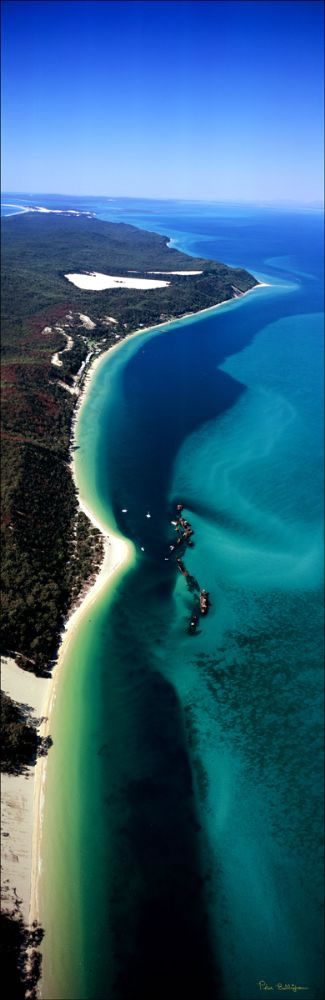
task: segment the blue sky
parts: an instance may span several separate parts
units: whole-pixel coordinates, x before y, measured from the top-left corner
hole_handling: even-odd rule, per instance
[[[317,0],[271,0],[233,0],[213,2],[179,0],[116,2],[79,0],[48,2],[10,2],[3,3],[2,30],[2,121],[3,189],[12,191],[219,200],[292,200],[310,202],[323,199],[323,4]]]

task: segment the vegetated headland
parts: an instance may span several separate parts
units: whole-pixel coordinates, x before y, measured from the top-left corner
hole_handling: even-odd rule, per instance
[[[193,258],[167,247],[168,238],[138,230],[131,226],[88,220],[26,214],[3,220],[2,329],[2,491],[3,515],[2,538],[2,576],[4,599],[2,608],[1,651],[14,657],[20,666],[37,674],[47,675],[55,658],[59,634],[67,614],[88,578],[96,571],[102,554],[100,537],[79,509],[69,466],[72,417],[89,361],[137,329],[164,323],[232,299],[259,284],[246,270],[229,268],[225,264]],[[141,290],[122,287],[98,292],[78,289],[64,277],[68,272],[106,272],[123,277],[135,271],[144,278],[154,271],[170,272],[201,270],[200,275],[168,275],[168,286]]]
[[[145,232],[128,225],[103,222],[90,218],[25,213],[2,221],[3,260],[2,275],[2,421],[2,570],[1,653],[7,657],[4,714],[6,745],[1,766],[11,783],[9,797],[4,788],[5,808],[15,796],[14,781],[31,770],[38,756],[47,752],[51,742],[37,735],[41,718],[31,720],[25,689],[17,692],[17,670],[26,671],[33,683],[48,683],[58,652],[61,633],[71,614],[96,578],[104,556],[104,538],[80,507],[71,471],[72,428],[75,411],[92,361],[130,335],[211,308],[243,295],[259,284],[249,272],[214,261],[193,258],[168,247],[168,237]],[[7,969],[10,984],[13,938],[22,971],[22,992],[39,975],[39,959],[31,951],[42,937],[37,925],[27,948],[22,915],[13,880],[13,839],[4,861],[5,935],[11,957]],[[110,276],[109,287],[80,288],[66,276],[95,275]],[[15,812],[7,809],[6,824],[20,823]],[[9,691],[10,660],[14,662],[13,685]],[[29,911],[25,898],[23,916]],[[32,795],[28,799],[32,816]],[[2,835],[11,834],[5,827]]]

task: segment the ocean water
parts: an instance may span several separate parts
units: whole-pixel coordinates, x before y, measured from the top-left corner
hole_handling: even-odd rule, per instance
[[[45,797],[41,914],[45,926],[43,1000],[148,1000],[179,996],[251,1000],[261,996],[260,982],[301,986],[310,1000],[322,996],[322,741],[323,695],[322,648],[323,319],[322,220],[321,214],[239,206],[135,202],[112,199],[51,199],[36,195],[33,203],[50,207],[78,207],[167,234],[183,251],[244,266],[272,284],[241,301],[130,340],[100,365],[78,422],[77,476],[82,494],[100,518],[135,542],[136,560],[86,615],[66,656],[56,698]],[[211,594],[211,607],[194,638],[185,631],[194,602],[170,555],[172,511],[180,499],[195,530],[195,544],[185,557],[187,568]]]

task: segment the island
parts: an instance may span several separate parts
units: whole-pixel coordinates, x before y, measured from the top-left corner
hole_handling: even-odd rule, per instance
[[[1,650],[5,665],[13,668],[14,687],[8,692],[5,668],[2,701],[4,749],[1,768],[11,781],[23,779],[38,758],[50,750],[51,738],[38,735],[41,720],[20,695],[17,674],[22,669],[29,674],[33,690],[49,683],[64,625],[98,575],[104,552],[103,536],[80,507],[71,469],[73,421],[91,365],[99,356],[127,337],[225,303],[246,294],[260,284],[249,272],[216,261],[191,257],[170,247],[168,238],[127,225],[102,222],[92,216],[28,212],[2,220],[3,261],[2,278],[2,530],[2,575]],[[36,922],[28,927],[27,879],[18,893],[12,877],[12,848],[7,840],[3,852],[3,935],[7,953],[8,989],[15,987],[17,996],[34,996],[40,968],[39,946],[43,933]],[[4,790],[3,837],[9,837],[12,818]]]

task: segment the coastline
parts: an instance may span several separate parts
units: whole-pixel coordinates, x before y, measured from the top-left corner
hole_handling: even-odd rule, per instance
[[[240,301],[249,294],[260,288],[272,287],[271,282],[262,282],[258,281],[256,285],[242,293],[224,301],[198,311],[186,313],[178,317],[167,320],[161,323],[146,327],[142,327],[129,333],[118,342],[112,345],[100,354],[93,357],[85,376],[76,405],[73,418],[72,444],[73,446],[74,430],[79,411],[88,394],[95,372],[101,363],[110,355],[121,348],[125,343],[142,334],[158,330],[173,325],[180,323],[187,319],[199,318],[206,313],[214,311],[220,307],[230,305]]]
[[[74,466],[72,462],[72,472],[78,495],[78,507],[84,512],[95,527],[101,532],[104,543],[104,556],[100,567],[95,579],[84,595],[81,602],[72,612],[66,622],[62,636],[57,660],[50,681],[50,685],[43,708],[44,722],[40,729],[40,735],[46,737],[50,732],[51,719],[56,697],[57,685],[60,678],[63,661],[69,647],[75,636],[80,621],[94,602],[101,591],[110,585],[113,579],[121,569],[132,562],[134,549],[132,543],[113,532],[109,527],[105,527],[98,519],[91,509],[81,500],[74,474]],[[43,826],[44,798],[47,764],[47,757],[38,758],[35,769],[32,823],[31,884],[29,907],[29,920],[30,924],[35,920],[39,920],[39,879],[41,871],[41,850]],[[75,423],[73,433],[75,435]]]
[[[12,694],[9,686],[8,693],[18,701],[30,702],[34,713],[43,720],[38,731],[43,738],[49,735],[53,708],[55,703],[57,687],[65,655],[74,637],[79,623],[102,589],[110,585],[114,577],[134,556],[133,544],[104,525],[82,499],[77,483],[73,449],[79,412],[90,390],[97,368],[114,351],[118,350],[131,338],[179,323],[187,319],[194,318],[240,300],[260,287],[270,287],[270,283],[258,282],[252,288],[225,301],[196,312],[188,313],[152,326],[139,328],[91,359],[80,388],[73,416],[71,432],[71,470],[76,489],[79,509],[83,511],[95,527],[101,532],[104,543],[104,556],[96,577],[84,594],[79,605],[70,613],[62,631],[58,656],[51,678],[43,679],[27,673],[14,663],[14,668],[18,671],[19,683],[16,694]],[[39,880],[41,869],[41,853],[47,757],[39,759],[28,776],[3,776],[11,802],[18,799],[18,807],[13,806],[10,815],[10,831],[11,851],[18,861],[22,837],[24,845],[22,868],[18,894],[22,901],[22,911],[25,919],[31,921],[39,919]],[[32,699],[29,681],[32,676],[36,686],[45,680],[46,686],[42,691],[42,697]],[[10,877],[14,868],[7,863],[4,872],[4,878]]]

